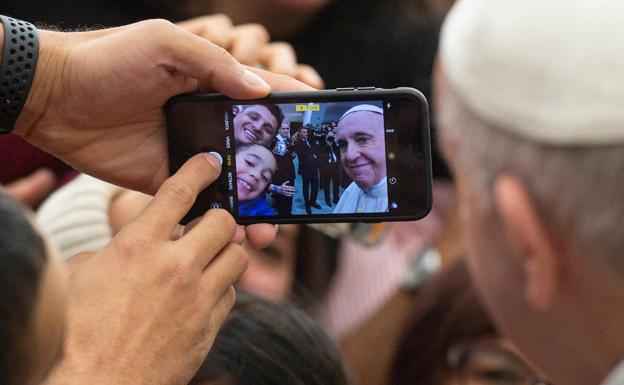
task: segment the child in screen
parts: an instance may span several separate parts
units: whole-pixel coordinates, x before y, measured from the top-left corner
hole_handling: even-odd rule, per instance
[[[277,164],[274,156],[266,147],[256,144],[247,144],[249,145],[238,146],[236,150],[236,161],[237,183],[238,201],[239,207],[238,211],[240,216],[273,216],[277,213],[271,208],[266,200],[265,192],[270,183],[277,168]]]

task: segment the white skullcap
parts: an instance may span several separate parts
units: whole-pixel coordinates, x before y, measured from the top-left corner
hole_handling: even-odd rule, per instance
[[[535,141],[556,145],[605,144],[624,143],[624,4],[616,0],[458,0],[446,20],[442,30],[440,54],[449,86],[460,96],[475,113],[490,123]]]
[[[348,115],[355,112],[366,111],[375,113],[383,115],[383,109],[379,107],[373,105],[367,104],[362,104],[353,107],[344,113],[341,117],[338,122],[342,120]]]

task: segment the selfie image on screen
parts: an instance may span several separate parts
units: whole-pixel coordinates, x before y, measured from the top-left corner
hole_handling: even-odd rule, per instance
[[[388,196],[384,118],[384,112],[380,101],[291,104],[236,105],[232,108],[238,214],[244,217],[257,216],[280,216],[383,213],[388,211]]]

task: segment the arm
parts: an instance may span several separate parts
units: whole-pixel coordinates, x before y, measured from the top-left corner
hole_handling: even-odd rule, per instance
[[[168,179],[147,206],[117,234],[105,248],[96,253],[82,253],[68,262],[71,300],[63,358],[47,381],[47,385],[100,384],[145,384],[164,385],[188,383],[206,356],[219,329],[235,299],[233,285],[246,267],[247,256],[241,245],[236,244],[237,232],[234,220],[225,210],[210,210],[185,234],[174,241],[170,237],[200,191],[217,178],[221,170],[218,161],[211,156],[197,155],[189,160],[175,175]]]
[[[40,31],[40,54],[30,94],[13,131],[40,148],[57,156],[75,168],[115,184],[153,194],[168,175],[165,122],[162,107],[169,98],[178,94],[211,88],[234,98],[242,99],[262,97],[270,91],[269,82],[274,90],[292,90],[309,88],[290,78],[244,67],[220,47],[166,21],[152,20],[116,28],[76,33]]]

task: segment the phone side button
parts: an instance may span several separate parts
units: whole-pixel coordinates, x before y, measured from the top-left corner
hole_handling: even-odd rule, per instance
[[[336,91],[353,91],[356,89],[353,87],[344,87],[340,88],[336,88]]]
[[[369,91],[374,90],[377,88],[373,86],[369,86],[367,87],[357,87],[357,90],[360,91]]]

